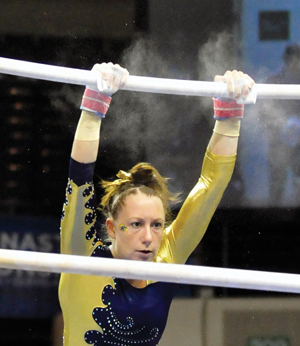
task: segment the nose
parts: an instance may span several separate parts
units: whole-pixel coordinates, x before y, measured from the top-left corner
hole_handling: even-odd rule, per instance
[[[152,242],[152,233],[150,225],[145,225],[144,229],[143,230],[142,239],[142,243],[146,245],[147,246],[149,246]]]

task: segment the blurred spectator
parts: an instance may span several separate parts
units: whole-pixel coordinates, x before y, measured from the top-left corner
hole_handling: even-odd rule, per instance
[[[292,200],[296,195],[297,188],[300,187],[300,113],[300,100],[282,100],[267,100],[263,102],[263,108],[262,121],[265,121],[266,131],[268,137],[269,149],[268,161],[269,159],[270,179],[269,191],[270,201],[272,206],[282,206],[290,204],[300,204],[300,200]],[[272,84],[300,84],[300,45],[294,44],[286,47],[283,58],[285,64],[278,74],[272,76],[267,79],[265,83]],[[288,186],[288,181],[292,184],[292,188],[289,193],[293,192],[294,197],[290,195],[285,199]]]

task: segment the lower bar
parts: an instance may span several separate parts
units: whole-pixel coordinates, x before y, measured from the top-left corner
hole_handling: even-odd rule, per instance
[[[290,293],[300,293],[300,275],[292,274],[269,272],[245,270],[220,268],[186,265],[160,263],[144,262],[130,260],[126,260],[99,258],[83,256],[43,253],[15,250],[0,249],[0,267],[10,269],[14,269],[35,271],[92,275],[108,276],[129,279],[144,279],[158,281],[197,285],[212,286],[269,291],[274,291]]]

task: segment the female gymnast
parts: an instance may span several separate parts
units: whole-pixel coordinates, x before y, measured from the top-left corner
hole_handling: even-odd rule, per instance
[[[107,219],[105,225],[110,242],[100,237],[96,216],[97,204],[93,184],[93,172],[98,151],[101,123],[109,107],[111,97],[126,81],[129,72],[118,65],[108,64],[95,64],[93,70],[103,78],[98,78],[98,90],[86,86],[81,105],[82,112],[76,131],[71,155],[69,177],[61,225],[61,253],[68,254],[134,260],[184,264],[202,238],[226,188],[234,168],[241,119],[244,111],[243,105],[238,105],[235,100],[226,100],[214,99],[214,114],[216,122],[205,156],[199,180],[183,204],[177,218],[169,224],[170,209],[169,202],[175,197],[168,191],[166,180],[150,164],[140,163],[127,172],[120,171],[113,182],[103,181],[104,195],[99,206]],[[165,328],[170,305],[175,293],[176,285],[170,283],[120,279],[112,277],[101,277],[70,274],[61,274],[59,295],[64,321],[64,346],[105,345],[157,345]],[[255,82],[249,76],[237,71],[228,71],[222,76],[216,76],[215,81],[226,82],[231,98],[246,97]],[[244,83],[239,87],[235,86],[235,81],[244,77]]]

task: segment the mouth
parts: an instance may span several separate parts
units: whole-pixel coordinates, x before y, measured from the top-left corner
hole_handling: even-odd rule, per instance
[[[137,251],[143,254],[147,254],[145,255],[152,253],[152,251],[150,250],[141,250]]]

